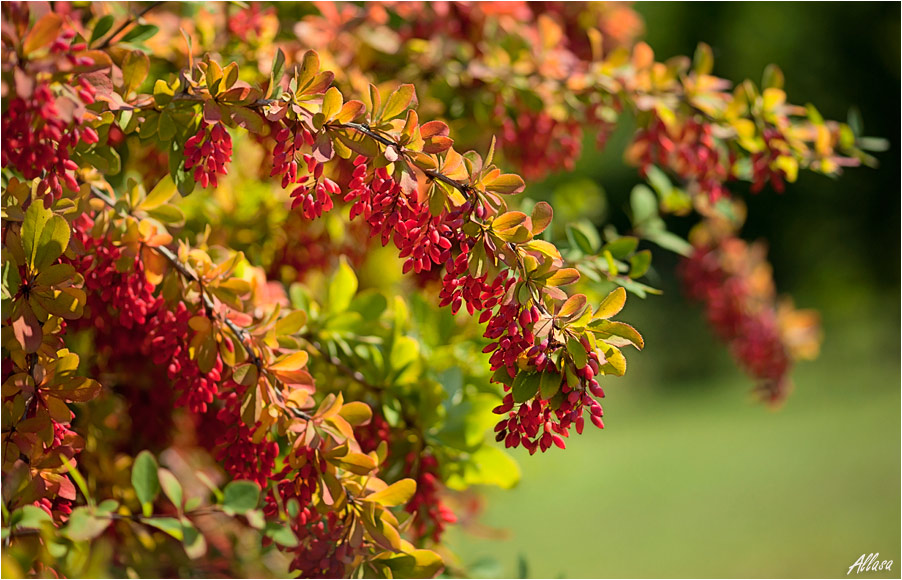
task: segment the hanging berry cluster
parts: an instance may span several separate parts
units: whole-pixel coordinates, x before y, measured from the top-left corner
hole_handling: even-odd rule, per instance
[[[689,297],[703,303],[710,324],[718,336],[728,344],[733,355],[750,375],[758,381],[757,390],[762,398],[772,404],[780,404],[791,391],[789,374],[795,360],[814,357],[817,351],[818,336],[816,314],[810,311],[797,311],[789,304],[777,305],[770,267],[764,259],[765,250],[761,244],[750,245],[739,238],[714,236],[704,228],[696,231],[697,244],[694,253],[681,263],[681,274]]]

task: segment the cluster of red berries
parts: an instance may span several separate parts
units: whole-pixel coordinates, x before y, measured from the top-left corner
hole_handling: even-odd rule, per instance
[[[117,267],[123,256],[121,248],[114,246],[107,238],[97,239],[89,232],[94,223],[86,214],[74,222],[74,234],[81,242],[86,251],[76,265],[85,278],[84,288],[87,294],[87,314],[81,319],[102,333],[114,335],[117,328],[131,331],[130,337],[140,331],[140,352],[165,369],[179,395],[177,403],[195,413],[203,413],[218,394],[223,368],[218,354],[211,372],[203,373],[191,357],[185,339],[189,334],[188,320],[194,315],[182,301],[171,310],[162,298],[154,295],[154,286],[147,280],[142,261],[136,255],[125,273]],[[115,325],[110,324],[110,316],[115,316]],[[127,345],[135,340],[124,340]]]
[[[439,295],[441,307],[450,305],[452,312],[456,314],[462,306],[466,305],[468,313],[472,315],[477,311],[483,311],[480,316],[480,323],[486,322],[491,315],[491,311],[501,300],[515,279],[509,275],[507,270],[503,270],[489,282],[488,273],[475,277],[469,273],[472,244],[471,240],[464,239],[459,245],[460,253],[453,259],[448,260],[445,267],[446,273],[442,280],[442,288]]]
[[[40,178],[46,195],[44,203],[48,207],[62,196],[63,187],[75,192],[79,188],[75,176],[78,166],[68,155],[79,143],[93,144],[99,140],[95,129],[84,124],[85,107],[93,103],[95,98],[95,88],[83,77],[79,77],[74,86],[54,88],[48,82],[32,83],[17,83],[17,91],[2,119],[2,167],[12,166],[28,180]],[[50,45],[51,54],[62,55],[71,67],[89,66],[93,64],[92,58],[76,54],[88,47],[83,43],[73,43],[77,32],[69,27],[64,27]]]
[[[430,270],[436,265],[442,264],[451,257],[452,242],[463,224],[461,212],[432,215],[427,205],[421,203],[413,196],[405,195],[400,186],[388,173],[385,168],[378,168],[367,178],[367,157],[359,156],[354,160],[354,169],[345,201],[353,202],[350,215],[352,220],[361,214],[371,228],[372,236],[378,236],[384,246],[391,240],[400,251],[400,257],[406,258],[403,268],[405,273],[411,270],[417,273]]]
[[[586,363],[581,367],[575,367],[576,384],[571,385],[566,377],[552,361],[552,355],[558,350],[565,348],[561,345],[552,346],[547,338],[526,351],[527,368],[535,367],[535,372],[542,373],[542,381],[552,381],[559,385],[559,394],[545,400],[539,393],[530,401],[516,405],[510,385],[505,387],[507,393],[502,402],[493,412],[507,417],[500,420],[495,427],[497,441],[504,441],[506,447],[525,446],[532,455],[538,450],[544,452],[553,445],[563,449],[571,427],[575,428],[578,434],[582,434],[585,422],[584,416],[587,411],[591,422],[600,429],[604,428],[602,404],[595,398],[602,398],[606,395],[596,378],[604,361],[597,351],[593,350],[586,338],[582,337],[579,342],[586,352]]]
[[[347,530],[334,511],[322,516],[311,503],[318,484],[319,475],[327,469],[326,460],[312,448],[302,448],[296,451],[304,461],[302,466],[295,471],[289,466],[270,478],[277,482],[275,489],[267,495],[263,513],[270,519],[277,519],[280,511],[280,505],[291,513],[296,508],[298,514],[291,519],[290,526],[298,540],[298,545],[288,551],[294,554],[289,570],[300,572],[300,576],[306,578],[330,578],[343,577],[347,566],[353,562],[353,550],[346,537]],[[278,500],[273,493],[278,493]]]
[[[309,508],[304,508],[298,519],[312,518],[308,523],[302,525],[298,546],[289,550],[295,555],[288,568],[292,571],[298,571],[301,578],[345,578],[347,568],[353,563],[355,554],[350,540],[347,536],[347,529],[334,511],[321,516]]]
[[[380,236],[384,245],[392,238],[406,260],[405,270],[424,271],[444,261],[446,270],[440,295],[440,306],[450,306],[455,313],[465,305],[471,315],[480,310],[479,322],[487,324],[484,336],[492,341],[483,351],[491,354],[490,363],[493,371],[504,368],[512,378],[516,376],[523,356],[539,372],[554,367],[548,356],[549,344],[547,338],[537,345],[534,328],[541,316],[538,306],[522,307],[508,292],[517,279],[504,270],[490,281],[486,273],[476,278],[469,273],[471,250],[477,241],[467,238],[460,228],[471,212],[478,216],[482,206],[469,205],[434,217],[424,206],[404,195],[396,182],[381,168],[368,176],[365,156],[355,159],[350,189],[344,200],[352,202],[351,217],[363,215],[375,235]],[[549,403],[537,397],[532,405],[522,405],[513,413],[513,396],[509,393],[496,412],[502,414],[510,412],[511,416],[498,424],[499,440],[504,439],[509,447],[522,444],[533,452],[540,448],[544,452],[552,443],[562,447],[571,424],[581,433],[584,424],[583,411],[588,411],[592,422],[603,429],[602,407],[594,397],[603,397],[604,393],[595,378],[604,363],[583,336],[582,343],[586,351],[586,364],[575,370],[579,385],[562,385],[563,399],[552,408]],[[452,253],[455,245],[460,250],[455,257]],[[487,244],[486,252],[494,252]]]
[[[551,172],[563,169],[570,171],[581,154],[582,128],[580,123],[574,120],[559,121],[550,116],[546,111],[533,111],[525,105],[516,105],[516,116],[509,114],[503,104],[499,101],[495,108],[495,117],[503,120],[500,132],[499,143],[506,159],[515,164],[523,177],[529,180],[539,179]]]
[[[215,188],[218,184],[217,175],[226,175],[232,154],[232,144],[231,137],[222,123],[210,123],[202,122],[196,134],[189,138],[185,143],[185,170],[194,169],[193,176],[195,181],[205,188],[211,185]]]
[[[770,302],[755,294],[753,283],[739,272],[725,270],[719,250],[712,248],[697,248],[692,256],[682,262],[680,269],[687,293],[692,298],[704,303],[709,322],[718,336],[728,344],[734,356],[751,376],[758,380],[758,390],[769,401],[775,403],[785,398],[790,387],[788,376],[793,361],[783,342],[775,310]],[[745,243],[732,237],[722,244],[737,246],[738,252],[733,255],[742,256]]]
[[[273,150],[272,162],[273,166],[269,177],[281,176],[281,185],[284,190],[289,184],[296,183],[298,176],[298,164],[297,155],[300,149],[305,146],[312,147],[315,142],[313,134],[301,123],[294,123],[290,127],[284,126],[274,131],[274,137],[276,144]]]
[[[324,165],[318,163],[310,154],[304,154],[303,158],[309,175],[295,178],[295,182],[299,184],[290,194],[292,199],[291,210],[301,206],[304,217],[308,219],[320,218],[324,212],[330,211],[333,207],[332,195],[340,193],[340,188],[337,183],[330,179],[322,177]]]
[[[217,426],[205,425],[205,432],[216,434],[213,445],[214,455],[233,479],[241,479],[255,481],[260,487],[265,487],[274,470],[275,462],[279,452],[279,446],[277,442],[264,439],[258,442],[254,440],[255,428],[247,425],[242,421],[240,411],[242,395],[246,387],[227,381],[222,390],[229,392],[225,397],[221,397],[223,404],[216,414],[215,419]]]
[[[142,261],[136,257],[131,262],[131,268],[124,273],[116,266],[122,260],[122,250],[105,239],[98,239],[91,236],[89,231],[94,221],[86,214],[82,214],[74,224],[75,235],[81,242],[86,251],[76,265],[77,270],[83,275],[89,313],[82,319],[90,322],[95,329],[105,332],[111,332],[109,312],[114,312],[116,325],[125,329],[144,328],[163,306],[163,299],[154,296],[154,287],[146,278]]]
[[[511,302],[500,307],[497,312],[489,318],[488,324],[484,333],[484,337],[494,341],[489,344],[482,351],[486,353],[492,352],[489,362],[493,371],[505,367],[512,378],[516,376],[518,367],[518,360],[521,354],[534,346],[535,338],[533,331],[534,323],[539,321],[540,313],[537,307],[523,308],[516,302]]]
[[[46,512],[56,522],[66,522],[72,511],[73,499],[67,499],[62,497],[56,492],[52,497],[44,496],[34,501],[32,505],[40,508]],[[71,482],[68,475],[63,477],[74,490],[74,486]]]
[[[529,19],[531,15],[525,2],[414,2],[395,3],[392,7],[404,23],[398,35],[405,41],[414,38],[427,40],[437,38],[452,38],[467,41],[475,51],[482,51],[487,17],[507,14],[521,21]],[[375,10],[370,10],[368,15],[370,20],[377,20]]]
[[[78,166],[68,155],[81,142],[92,144],[98,142],[98,135],[94,129],[83,124],[80,112],[84,112],[84,106],[94,102],[94,88],[83,78],[78,81],[77,91],[67,90],[67,96],[56,96],[49,82],[38,83],[29,94],[21,92],[12,99],[2,119],[2,167],[11,166],[29,180],[40,178],[46,195],[44,203],[48,207],[63,195],[63,187],[71,191],[78,191],[76,173]]]
[[[439,494],[441,488],[438,461],[434,456],[428,453],[420,454],[412,452],[405,457],[406,473],[416,473],[416,492],[404,509],[409,513],[414,514],[414,519],[411,529],[416,537],[420,538],[429,537],[435,542],[439,542],[446,526],[457,522],[457,517],[450,508],[441,501]]]
[[[650,166],[655,165],[668,169],[682,179],[697,186],[699,191],[707,195],[712,202],[729,197],[729,192],[723,185],[732,178],[732,169],[734,162],[734,155],[726,153],[716,142],[712,134],[711,126],[697,121],[691,118],[683,123],[669,126],[656,114],[646,129],[638,131],[627,153],[629,160],[639,165],[644,178]]]
[[[216,355],[213,368],[207,373],[202,372],[190,354],[186,339],[189,335],[189,321],[193,315],[184,302],[179,302],[173,310],[162,308],[147,326],[147,338],[144,344],[145,354],[151,357],[154,364],[166,366],[168,376],[173,383],[173,387],[178,394],[177,404],[186,407],[193,413],[205,413],[218,394],[223,370],[223,365],[220,355]]]
[[[391,427],[385,418],[380,414],[374,413],[370,421],[364,425],[357,426],[354,430],[356,439],[363,453],[369,453],[376,450],[383,441],[387,442],[391,442]],[[386,454],[386,460],[390,454],[390,449]]]

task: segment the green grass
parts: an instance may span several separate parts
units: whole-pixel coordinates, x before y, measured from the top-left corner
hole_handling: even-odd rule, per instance
[[[738,373],[652,388],[661,378],[640,367],[655,360],[632,355],[634,377],[608,381],[604,432],[589,428],[583,437],[571,437],[566,452],[555,449],[543,455],[516,454],[524,472],[520,486],[510,491],[488,490],[481,524],[506,530],[507,538],[475,537],[455,529],[448,536],[463,565],[475,567],[473,575],[519,576],[518,559],[524,558],[531,577],[842,577],[862,553],[879,552],[881,559],[895,560],[891,573],[867,572],[868,577],[900,577],[900,381],[897,337],[881,349],[876,338],[899,333],[891,324],[882,326],[886,334],[859,326],[855,337],[833,331],[818,362],[799,365],[794,375],[796,389],[782,409],[773,412],[749,399],[749,382]]]

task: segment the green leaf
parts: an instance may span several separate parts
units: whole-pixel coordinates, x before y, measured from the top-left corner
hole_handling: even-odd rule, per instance
[[[158,220],[170,226],[177,227],[184,225],[185,221],[185,216],[181,209],[173,205],[167,205],[162,205],[147,212],[148,216]]]
[[[207,550],[207,546],[205,538],[197,529],[189,519],[183,517],[181,521],[182,526],[183,540],[183,546],[188,557],[192,559],[197,559],[205,555]]]
[[[230,106],[224,106],[225,111],[227,112],[234,123],[239,126],[252,133],[258,133],[262,132],[265,122],[262,116],[253,110],[243,106]]]
[[[387,507],[393,507],[407,503],[414,494],[416,490],[416,483],[414,479],[406,478],[392,484],[386,488],[380,491],[365,497],[364,500],[375,502]]]
[[[852,106],[849,110],[847,116],[847,122],[855,137],[863,136],[863,130],[864,132],[862,115],[860,110],[858,107]]]
[[[520,371],[514,379],[512,387],[512,392],[515,403],[523,403],[533,398],[537,393],[539,389],[541,377],[540,373],[525,371]]]
[[[45,286],[55,286],[72,279],[75,274],[75,268],[69,264],[53,264],[40,272],[34,280],[36,285]]]
[[[256,508],[259,501],[260,493],[260,488],[256,483],[246,480],[235,480],[226,485],[224,489],[223,507],[228,510],[234,513],[243,514]]]
[[[114,20],[113,15],[107,14],[99,19],[93,30],[88,45],[92,44],[106,34],[112,27]]]
[[[279,48],[273,63],[271,71],[271,77],[270,90],[274,89],[279,85],[283,75],[283,70],[286,59],[283,49]]]
[[[330,313],[336,313],[345,311],[349,307],[350,303],[358,288],[358,279],[346,257],[342,254],[337,271],[330,282],[328,288],[328,303],[326,307]]]
[[[265,526],[266,522],[263,511],[257,509],[248,511],[245,515],[248,521],[248,524],[253,528],[262,530]]]
[[[356,426],[364,424],[371,420],[372,416],[372,410],[367,404],[360,401],[355,401],[344,404],[338,414],[347,421],[351,426]]]
[[[160,530],[168,534],[177,540],[182,541],[184,537],[182,524],[178,519],[171,517],[155,517],[151,518],[143,518],[141,521],[145,524]]]
[[[276,543],[282,546],[290,548],[298,545],[298,541],[297,538],[289,526],[284,524],[272,522],[267,522],[264,534]]]
[[[484,182],[487,191],[508,195],[520,193],[524,190],[526,185],[524,180],[519,175],[513,174],[502,174],[489,181]]]
[[[554,372],[543,372],[541,375],[539,391],[540,395],[543,400],[549,400],[560,390],[562,379],[561,374]]]
[[[133,465],[131,481],[139,501],[140,501],[145,515],[151,514],[152,505],[160,490],[160,484],[158,476],[158,465],[156,459],[150,452],[145,450],[138,454]]]
[[[38,271],[54,262],[67,249],[71,232],[68,222],[63,218],[54,214],[51,210],[45,208],[39,199],[31,204],[26,212],[21,232],[22,243],[28,265]]]
[[[601,246],[601,241],[595,226],[589,222],[580,221],[572,224],[568,224],[566,228],[568,237],[573,245],[580,249],[584,254],[593,255],[597,253]]]
[[[609,251],[614,259],[621,260],[630,254],[637,248],[639,239],[631,236],[624,236],[608,243],[603,247],[603,251]]]
[[[630,267],[629,277],[634,278],[642,277],[648,270],[650,266],[652,258],[651,252],[648,250],[643,250],[630,257],[631,269]]]
[[[40,529],[41,524],[53,522],[51,517],[45,510],[33,505],[27,505],[13,512],[10,518],[10,527],[21,528]]]
[[[106,499],[99,504],[96,509],[98,514],[110,514],[117,510],[120,504],[117,500],[111,499]]]
[[[121,42],[129,43],[127,42],[136,43],[148,39],[155,35],[159,29],[156,25],[148,24],[140,24],[136,26],[121,38]]]
[[[183,506],[183,493],[182,486],[173,474],[168,470],[164,468],[158,468],[158,474],[159,482],[165,495],[175,506],[181,514]]]
[[[642,224],[658,216],[658,202],[654,193],[646,185],[636,185],[631,192],[630,204],[632,212],[632,219],[634,225]]]
[[[633,327],[624,323],[605,320],[597,319],[592,321],[588,327],[591,330],[601,339],[616,344],[616,346],[624,346],[623,342],[606,340],[612,337],[616,337],[629,343],[641,350],[644,346],[644,340],[640,333]]]
[[[566,347],[568,352],[573,360],[575,366],[579,369],[585,367],[587,363],[587,354],[585,349],[579,340],[573,337],[570,337],[567,342]]]
[[[673,187],[667,175],[661,169],[654,165],[650,165],[647,170],[647,177],[648,181],[661,198],[666,198],[672,191]]]
[[[650,232],[645,235],[646,239],[665,249],[669,250],[686,257],[690,257],[693,252],[693,248],[691,244],[679,236],[668,231],[662,230]]]
[[[420,345],[413,337],[405,336],[400,336],[394,342],[389,358],[390,367],[395,371],[400,373],[406,370],[417,361],[420,353]]]
[[[770,88],[782,89],[784,86],[784,75],[781,69],[776,64],[768,64],[764,70],[762,80],[762,90]]]
[[[700,75],[709,75],[713,69],[713,52],[710,46],[705,43],[699,43],[694,56],[693,63],[693,68],[696,73]]]
[[[88,541],[102,534],[110,524],[112,520],[108,517],[103,516],[99,517],[92,512],[92,508],[83,506],[77,508],[71,513],[67,524],[63,532],[65,536],[74,541]]]

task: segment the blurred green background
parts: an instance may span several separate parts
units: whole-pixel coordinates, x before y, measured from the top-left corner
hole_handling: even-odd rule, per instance
[[[646,39],[660,58],[693,53],[696,43],[704,40],[715,50],[715,74],[734,80],[759,79],[767,63],[779,63],[786,75],[786,89],[792,103],[814,103],[825,117],[844,120],[851,105],[860,108],[866,134],[890,140],[890,150],[879,154],[880,169],[852,168],[837,181],[806,173],[781,196],[771,191],[747,197],[750,217],[741,235],[747,239],[767,238],[778,288],[794,296],[797,306],[820,310],[826,337],[819,360],[798,365],[793,375],[795,390],[784,407],[773,412],[751,399],[751,381],[734,367],[726,350],[711,337],[699,308],[686,306],[672,273],[676,258],[656,249],[655,262],[665,296],[629,301],[623,318],[638,325],[648,344],[641,356],[629,352],[630,371],[625,378],[608,380],[604,432],[592,429],[568,442],[568,450],[533,456],[517,454],[523,470],[523,481],[512,491],[488,490],[480,522],[496,532],[448,534],[453,548],[474,576],[535,577],[842,577],[861,554],[875,552],[895,562],[890,572],[868,572],[867,576],[900,577],[900,559],[900,178],[900,4],[850,3],[639,3],[635,8],[646,18]],[[593,179],[606,191],[610,218],[617,223],[637,175],[620,160],[628,126],[601,155],[588,142],[575,174],[552,177],[529,192],[542,196],[574,179]],[[692,220],[674,220],[669,225],[683,234]]]

